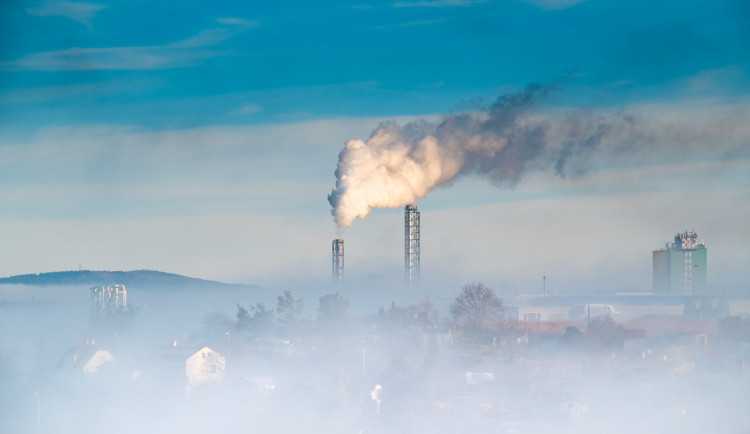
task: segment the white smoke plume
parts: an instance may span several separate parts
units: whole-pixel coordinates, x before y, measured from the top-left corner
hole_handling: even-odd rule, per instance
[[[336,224],[340,230],[350,226],[356,218],[365,218],[373,208],[394,208],[418,202],[434,188],[447,183],[459,176],[472,173],[484,176],[499,186],[512,187],[530,170],[553,170],[560,176],[584,174],[589,169],[603,163],[624,162],[646,152],[652,156],[671,157],[678,145],[680,154],[686,151],[691,139],[706,134],[707,126],[697,128],[684,121],[675,123],[668,120],[639,117],[627,113],[580,109],[561,111],[539,110],[539,102],[550,93],[551,87],[532,84],[518,92],[501,96],[488,110],[448,115],[435,125],[421,120],[401,126],[394,123],[384,123],[376,129],[368,140],[349,140],[340,154],[336,173],[336,184],[328,198]],[[717,133],[719,141],[731,136],[747,139],[747,132],[727,135],[727,127]],[[695,146],[704,148],[705,140]],[[732,120],[732,125],[743,125]]]
[[[465,173],[476,172],[488,175],[495,183],[512,185],[520,179],[522,172],[532,165],[551,144],[548,139],[549,122],[533,118],[531,110],[537,100],[548,92],[548,88],[537,85],[531,85],[517,93],[503,96],[486,112],[457,114],[446,117],[436,126],[423,122],[415,122],[402,126],[392,123],[381,124],[367,141],[349,140],[340,154],[336,175],[336,184],[328,198],[333,208],[332,213],[339,228],[349,227],[356,218],[364,218],[374,207],[394,208],[417,202],[437,186],[444,184]],[[560,155],[555,164],[561,174],[567,158],[578,147],[591,147],[596,145],[609,128],[606,124],[590,125],[578,120],[578,125],[566,131],[559,131]],[[584,137],[577,137],[584,130]]]

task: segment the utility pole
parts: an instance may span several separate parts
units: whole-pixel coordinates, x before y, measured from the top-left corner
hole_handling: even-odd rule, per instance
[[[543,292],[545,298],[547,296],[546,289],[546,275],[543,275]]]
[[[37,405],[37,434],[41,434],[41,402],[40,394],[38,393],[34,393],[34,398],[36,399]]]
[[[231,364],[232,349],[231,344],[231,335],[229,330],[225,332],[226,337],[227,335],[228,349],[226,361],[225,372],[226,372]]]

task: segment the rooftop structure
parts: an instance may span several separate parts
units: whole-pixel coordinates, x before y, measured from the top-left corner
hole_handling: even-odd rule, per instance
[[[704,242],[699,243],[697,234],[692,230],[676,234],[672,243],[666,243],[664,248],[653,252],[653,290],[655,294],[704,295],[708,294],[707,281],[707,250]]]

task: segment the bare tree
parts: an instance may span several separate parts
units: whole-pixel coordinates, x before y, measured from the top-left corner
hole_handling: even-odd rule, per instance
[[[460,293],[456,298],[450,307],[450,311],[455,321],[465,321],[472,328],[480,328],[484,321],[500,318],[504,309],[502,300],[496,295],[492,289],[481,283],[471,283],[463,286]]]
[[[337,293],[333,294],[328,294],[321,297],[319,299],[320,304],[318,310],[318,319],[329,320],[337,320],[343,318],[349,305],[349,301],[341,296]]]
[[[274,311],[267,308],[263,303],[259,303],[254,306],[251,305],[247,306],[237,303],[237,307],[238,311],[236,316],[237,320],[236,326],[238,330],[255,331],[265,330],[271,328],[274,323]]]
[[[594,349],[606,349],[606,350],[622,348],[624,340],[623,335],[623,327],[615,323],[611,315],[607,314],[591,320],[587,326],[587,338],[589,346]]]

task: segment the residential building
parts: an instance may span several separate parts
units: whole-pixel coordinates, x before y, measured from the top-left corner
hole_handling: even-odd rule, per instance
[[[653,293],[658,294],[687,295],[708,295],[707,274],[707,251],[705,243],[699,243],[697,234],[693,231],[686,231],[675,235],[674,242],[665,244],[665,248],[653,251]]]

